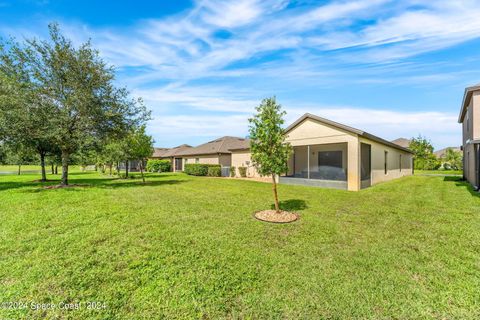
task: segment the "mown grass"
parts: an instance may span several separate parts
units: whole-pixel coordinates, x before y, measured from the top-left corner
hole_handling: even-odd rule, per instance
[[[386,183],[358,192],[281,185],[279,189],[283,209],[299,212],[301,219],[295,223],[282,225],[262,223],[252,218],[252,213],[272,206],[271,186],[265,183],[216,178],[191,177],[180,174],[150,174],[146,186],[137,180],[118,180],[93,173],[72,174],[71,182],[90,186],[66,189],[46,190],[34,181],[39,175],[0,176],[0,302],[27,302],[27,309],[0,309],[0,318],[71,318],[123,319],[188,318],[319,319],[324,318],[471,319],[480,318],[480,198],[467,184],[451,177],[412,176]],[[67,311],[58,309],[59,302],[83,303],[79,310]],[[36,310],[29,309],[31,302],[58,304],[55,308]],[[106,303],[105,309],[89,310],[85,305],[88,300]]]
[[[463,171],[461,170],[415,170],[415,174],[419,175],[426,174],[449,175],[463,175]]]

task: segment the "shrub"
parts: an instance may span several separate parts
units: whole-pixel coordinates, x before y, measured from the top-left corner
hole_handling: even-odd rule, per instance
[[[235,177],[236,175],[236,168],[235,166],[231,166],[230,169],[230,177]]]
[[[216,167],[220,169],[221,167],[220,165],[208,164],[185,164],[184,172],[187,174],[197,176],[206,176],[208,173],[208,169],[211,167]]]
[[[220,177],[221,175],[221,167],[219,166],[217,167],[208,167],[208,170],[207,175],[213,177]]]
[[[149,172],[169,172],[171,169],[171,162],[170,160],[150,159],[152,160],[148,160],[146,167],[146,171]]]
[[[247,176],[246,171],[247,171],[247,167],[242,167],[244,166],[238,168],[238,169],[241,177],[245,177]]]

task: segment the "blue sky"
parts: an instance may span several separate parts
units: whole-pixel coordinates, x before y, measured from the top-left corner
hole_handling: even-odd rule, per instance
[[[287,124],[307,111],[349,125],[391,140],[398,137],[427,136],[437,148],[461,145],[460,127],[456,122],[464,87],[480,82],[480,3],[468,0],[448,1],[409,0],[319,1],[224,0],[220,1],[18,1],[0,0],[0,36],[46,37],[48,22],[58,22],[64,33],[78,44],[90,38],[105,60],[117,68],[119,85],[126,85],[133,95],[143,97],[154,116],[148,127],[158,146],[170,147],[184,143],[195,145],[223,135],[246,136],[248,128],[248,119],[262,98],[274,95],[287,111]]]

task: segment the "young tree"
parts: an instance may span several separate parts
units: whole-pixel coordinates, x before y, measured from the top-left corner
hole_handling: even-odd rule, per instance
[[[144,170],[144,165],[145,161],[148,157],[152,155],[153,151],[153,141],[152,137],[146,134],[145,129],[145,125],[135,129],[127,136],[126,142],[128,158],[130,160],[140,160],[140,169],[143,183],[145,183]]]
[[[114,84],[114,69],[110,67],[99,57],[99,53],[91,47],[90,42],[85,43],[76,48],[71,42],[61,34],[57,25],[53,24],[49,26],[50,32],[50,41],[41,41],[36,39],[28,40],[21,46],[15,45],[13,49],[19,60],[25,63],[33,80],[39,89],[39,94],[48,105],[53,107],[51,132],[54,138],[54,144],[58,146],[61,152],[62,162],[62,185],[68,185],[68,167],[71,156],[81,148],[83,142],[91,139],[102,140],[108,137],[122,137],[131,127],[141,125],[150,117],[141,99],[130,99],[128,90],[121,88],[116,88]]]
[[[287,113],[281,110],[281,105],[276,103],[275,97],[262,100],[262,103],[256,108],[257,114],[249,119],[249,131],[251,142],[250,146],[252,157],[252,161],[260,175],[265,176],[271,175],[272,179],[276,213],[280,212],[277,189],[276,177],[288,170],[288,160],[292,151],[292,147],[285,141],[285,131],[283,127],[284,121],[283,117]]]

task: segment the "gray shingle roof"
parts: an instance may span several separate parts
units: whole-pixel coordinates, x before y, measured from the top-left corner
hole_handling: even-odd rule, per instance
[[[190,148],[192,148],[193,147],[187,144],[182,144],[182,145],[172,148],[154,148],[154,152],[152,156],[153,157],[162,158],[166,158],[175,156],[179,153],[184,151]]]
[[[187,149],[183,151],[178,153],[177,155],[186,156],[194,155],[217,154],[223,153],[225,154],[229,154],[232,152],[229,150],[243,147],[249,144],[249,140],[244,138],[234,137],[228,136],[224,136],[193,148]]]
[[[392,141],[391,142],[405,148],[409,148],[409,147],[411,140],[404,138],[398,138]]]

